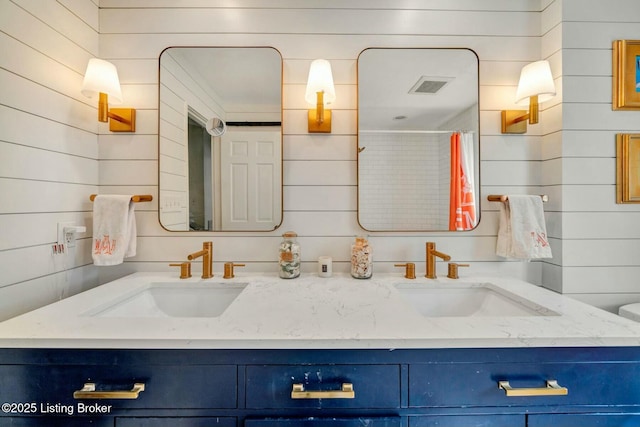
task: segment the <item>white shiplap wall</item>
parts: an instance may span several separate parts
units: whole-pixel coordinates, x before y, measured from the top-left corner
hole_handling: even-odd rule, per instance
[[[356,219],[356,63],[359,52],[370,46],[409,47],[467,47],[475,50],[480,58],[483,161],[483,194],[498,192],[539,192],[539,135],[504,137],[499,134],[499,109],[511,106],[521,66],[540,57],[540,1],[507,2],[496,0],[477,2],[462,0],[397,2],[390,0],[366,1],[241,1],[233,3],[187,0],[174,7],[176,2],[101,0],[100,55],[118,64],[126,101],[138,108],[140,130],[134,136],[100,135],[100,146],[109,146],[109,155],[100,154],[101,191],[157,191],[155,150],[128,152],[126,144],[139,139],[145,144],[149,136],[157,137],[157,70],[159,53],[168,46],[272,46],[282,53],[284,65],[284,221],[279,231],[270,233],[188,233],[167,233],[158,225],[155,201],[139,217],[139,255],[122,266],[101,271],[101,282],[137,270],[169,270],[167,263],[183,259],[206,239],[214,239],[214,270],[219,272],[224,261],[244,262],[253,271],[275,271],[276,250],[282,230],[297,230],[303,250],[304,270],[312,271],[318,255],[330,255],[337,261],[336,270],[347,271],[349,247],[354,235],[362,233]],[[485,202],[481,227],[466,234],[431,233],[371,233],[377,271],[392,271],[394,262],[413,261],[424,271],[424,242],[434,239],[441,250],[451,254],[456,261],[472,263],[471,273],[501,272],[540,282],[540,263],[501,262],[494,252],[498,207]],[[310,61],[321,57],[331,60],[337,89],[337,101],[332,106],[334,119],[332,135],[309,135],[306,129],[306,105],[303,94]]]
[[[482,223],[471,233],[372,233],[377,271],[393,271],[393,262],[412,261],[424,272],[424,241],[433,240],[456,260],[473,264],[466,274],[498,273],[520,277],[577,295],[599,304],[606,295],[608,305],[636,298],[636,277],[640,269],[638,208],[613,204],[614,163],[613,135],[619,131],[639,131],[637,112],[610,112],[610,41],[617,38],[639,38],[637,0],[557,0],[410,0],[399,3],[393,0],[219,0],[100,0],[100,11],[95,0],[13,0],[0,2],[0,36],[5,54],[0,56],[0,199],[0,271],[0,319],[93,285],[97,274],[101,283],[134,271],[167,270],[169,262],[183,259],[205,240],[214,239],[216,273],[224,261],[246,262],[252,271],[274,271],[279,232],[294,228],[300,235],[305,270],[312,271],[317,256],[327,254],[337,260],[336,270],[346,271],[351,236],[361,233],[356,221],[356,57],[365,47],[469,47],[480,57],[482,196],[492,193],[550,193],[551,201],[546,208],[555,259],[544,263],[503,262],[494,255],[498,207],[483,200]],[[74,256],[53,258],[50,253],[58,220],[74,220],[90,226],[90,192],[158,193],[158,57],[164,48],[179,45],[242,46],[274,46],[284,57],[284,224],[277,233],[169,233],[157,223],[157,201],[138,205],[138,255],[119,267],[90,267],[90,238],[82,239]],[[79,89],[86,61],[92,56],[104,57],[118,66],[126,104],[138,108],[138,131],[134,134],[110,134],[95,122],[95,104],[80,95]],[[499,110],[511,107],[520,67],[541,57],[550,59],[560,96],[544,106],[541,123],[524,135],[504,136],[499,133]],[[306,108],[303,95],[309,63],[320,56],[331,60],[338,91],[332,135],[309,135],[306,131]]]
[[[159,210],[163,225],[170,230],[188,230],[189,225],[188,204],[188,182],[189,178],[188,161],[188,141],[187,137],[188,117],[187,105],[193,107],[205,117],[212,117],[216,115],[224,119],[224,111],[212,97],[199,86],[192,76],[184,70],[170,53],[165,52],[160,70],[163,82],[159,87],[160,95],[162,102],[159,115],[159,127],[162,137],[158,139],[162,154],[159,166],[159,180],[162,190],[159,195],[163,203]]]
[[[632,0],[617,0],[609,2],[593,0],[563,0],[562,5],[561,22],[549,31],[551,43],[544,47],[557,51],[561,41],[562,87],[561,123],[557,125],[559,133],[549,137],[544,153],[543,175],[552,189],[548,191],[560,202],[553,205],[562,215],[555,214],[554,228],[561,230],[561,254],[545,272],[549,271],[548,285],[589,303],[612,310],[624,303],[640,301],[640,205],[620,205],[615,203],[616,162],[615,147],[615,133],[640,133],[640,111],[613,111],[611,107],[612,83],[612,41],[618,39],[640,39],[640,2]]]
[[[91,227],[89,194],[97,192],[99,181],[98,174],[97,107],[79,91],[88,59],[99,54],[98,5],[90,1],[59,0],[55,1],[12,0],[0,2],[0,176],[0,320],[46,304],[94,286],[98,283],[96,270],[91,264],[90,241],[85,239],[78,242],[78,246],[61,255],[52,256],[52,245],[57,239],[57,222],[68,221]]]

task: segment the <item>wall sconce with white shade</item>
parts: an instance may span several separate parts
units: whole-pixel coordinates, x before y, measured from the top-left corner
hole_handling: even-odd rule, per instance
[[[331,68],[329,61],[322,59],[317,59],[312,62],[310,67],[305,95],[305,99],[308,103],[316,105],[316,110],[308,110],[308,133],[331,133],[331,110],[325,108],[325,104],[329,104],[335,101],[336,97]]]
[[[516,95],[516,104],[521,105],[529,104],[529,110],[503,110],[501,116],[501,130],[503,134],[522,134],[527,132],[527,123],[536,125],[539,121],[539,104],[548,100],[556,95],[555,87],[550,68],[549,62],[545,60],[540,60],[527,65],[522,69]]]
[[[131,108],[114,108],[110,110],[108,104],[120,104],[123,100],[118,76],[116,67],[110,62],[95,58],[91,58],[88,63],[83,82],[82,91],[83,95],[92,98],[95,94],[99,94],[98,109],[98,120],[101,122],[109,122],[109,130],[113,132],[135,132],[135,109]]]

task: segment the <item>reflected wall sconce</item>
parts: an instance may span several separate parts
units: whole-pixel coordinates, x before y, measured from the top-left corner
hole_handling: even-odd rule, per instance
[[[501,114],[501,132],[504,134],[522,134],[527,132],[527,123],[536,125],[539,121],[539,103],[547,101],[556,95],[555,87],[550,68],[549,62],[545,60],[540,60],[527,65],[522,69],[516,95],[516,104],[521,105],[529,104],[529,110],[503,110]]]
[[[91,58],[88,63],[83,82],[82,90],[82,94],[92,99],[95,94],[99,94],[98,109],[98,121],[103,122],[109,122],[109,130],[112,132],[135,132],[135,109],[131,108],[117,108],[109,109],[109,101],[113,104],[121,104],[123,100],[118,76],[116,67],[110,62],[95,58]]]
[[[312,62],[310,67],[305,95],[305,99],[308,103],[316,105],[316,110],[312,109],[308,111],[308,133],[331,133],[331,110],[325,108],[325,105],[334,102],[336,97],[331,68],[329,61],[322,59],[317,59]]]

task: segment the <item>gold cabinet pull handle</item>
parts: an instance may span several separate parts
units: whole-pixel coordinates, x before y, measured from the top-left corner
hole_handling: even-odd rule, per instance
[[[76,399],[136,399],[139,397],[139,393],[145,390],[145,383],[134,383],[132,390],[114,391],[96,391],[96,387],[95,383],[85,383],[82,389],[78,390],[73,393],[73,397]]]
[[[498,381],[498,387],[505,391],[506,396],[511,397],[538,396],[551,396],[568,395],[568,388],[560,386],[556,380],[546,380],[546,387],[538,388],[512,388],[508,381]]]
[[[351,399],[355,398],[355,392],[352,383],[343,383],[340,390],[318,391],[306,391],[303,384],[299,383],[293,385],[291,395],[291,399]]]

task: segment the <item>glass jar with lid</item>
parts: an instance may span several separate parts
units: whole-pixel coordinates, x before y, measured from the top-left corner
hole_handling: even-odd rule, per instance
[[[365,237],[357,236],[351,247],[351,273],[352,277],[360,279],[366,279],[372,277],[372,248],[368,241]]]
[[[297,233],[291,231],[283,233],[283,239],[280,245],[279,252],[279,277],[286,279],[297,278],[300,274],[300,246],[297,240]]]

